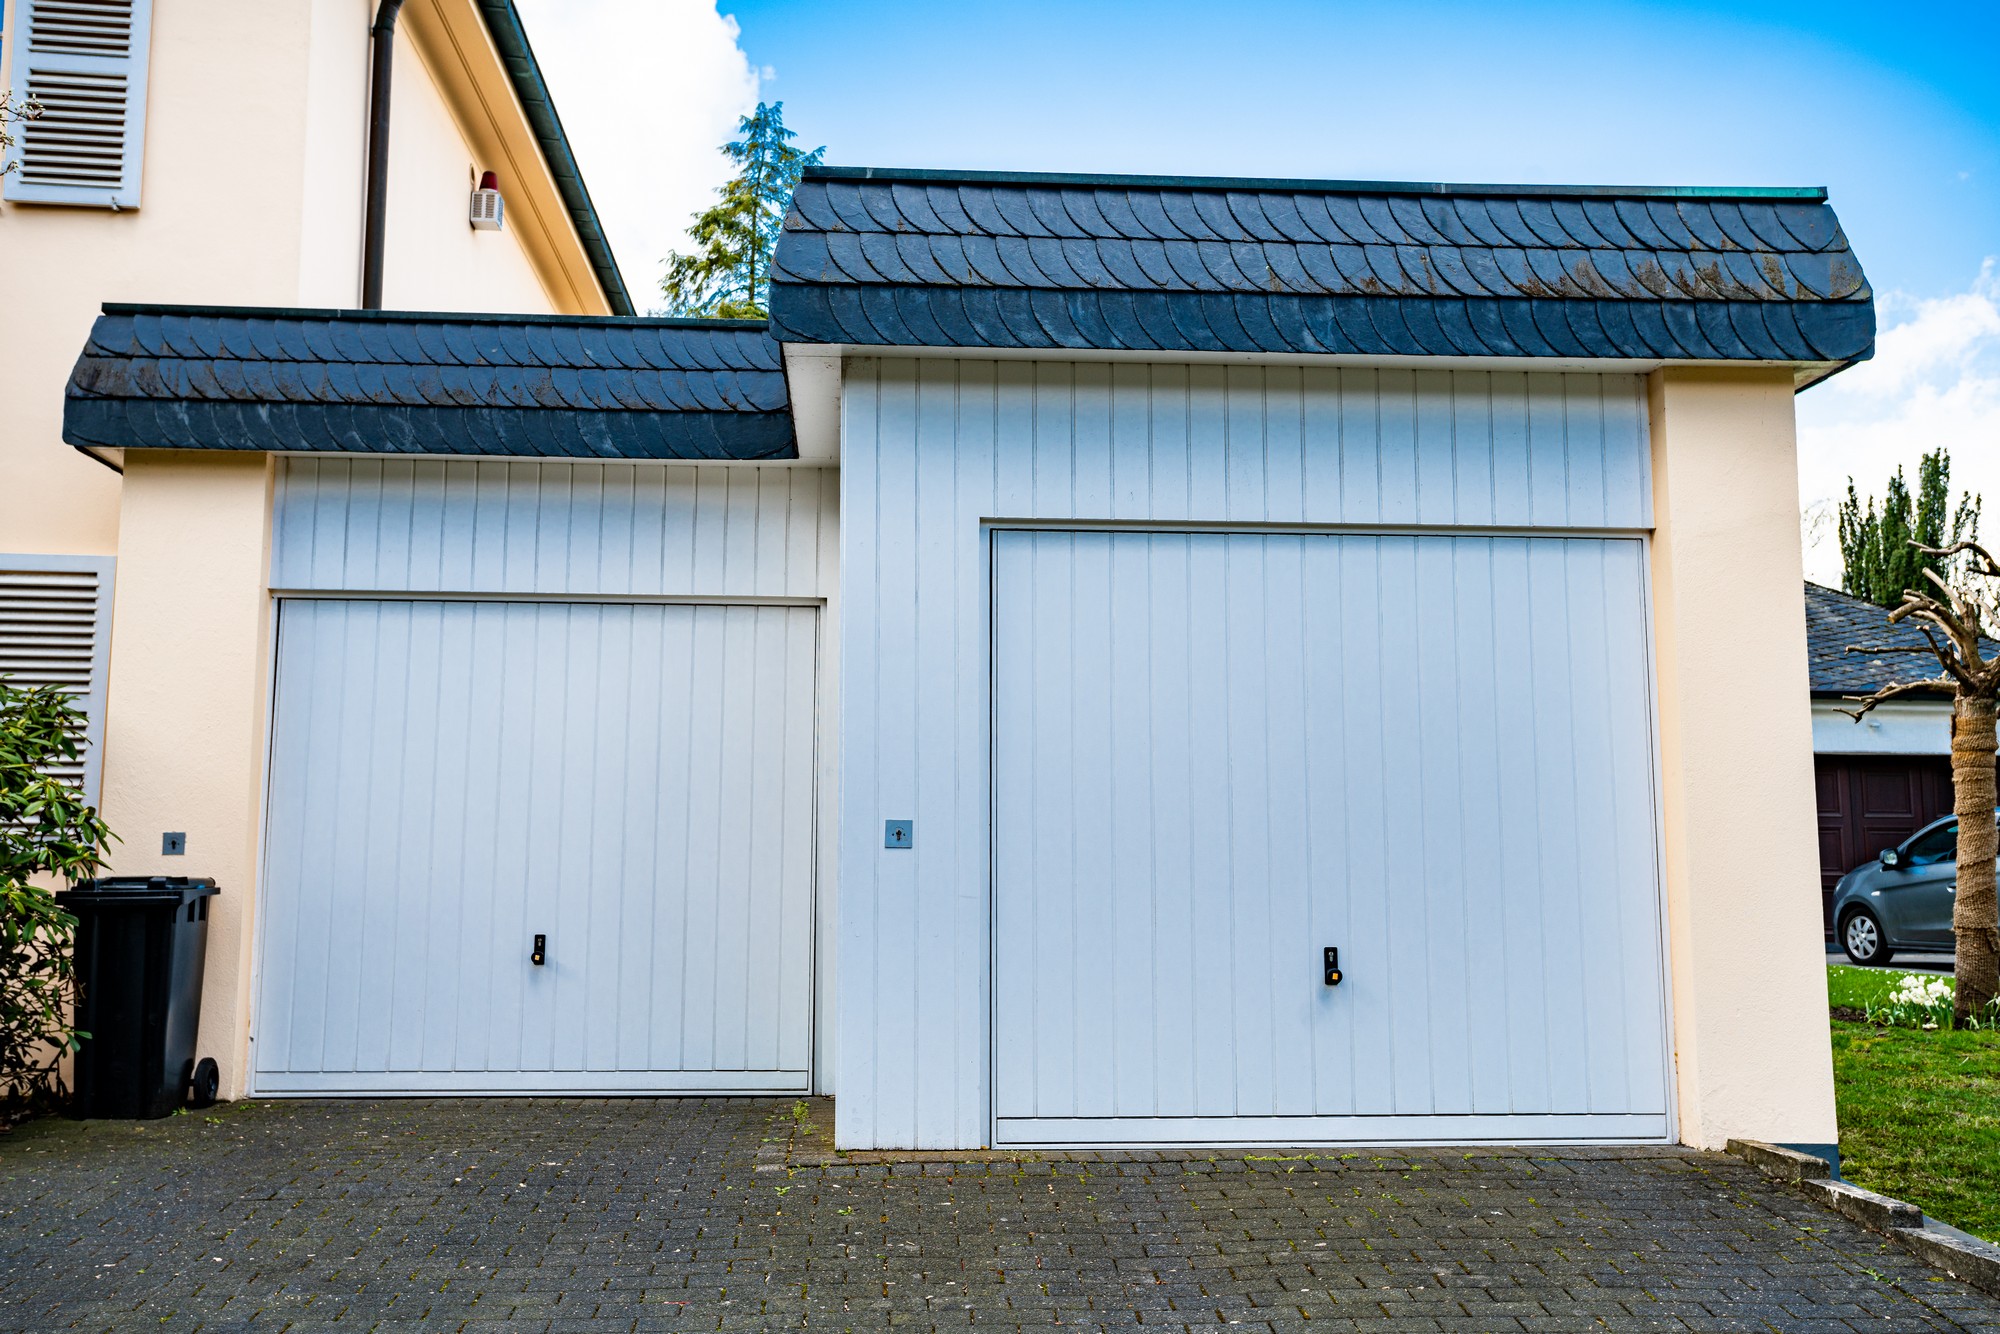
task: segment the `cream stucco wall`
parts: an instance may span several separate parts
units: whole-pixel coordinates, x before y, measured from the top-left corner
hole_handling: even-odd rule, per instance
[[[0,205],[0,306],[5,313],[8,351],[0,365],[0,544],[14,551],[109,555],[118,542],[117,474],[61,444],[62,388],[102,301],[285,303],[295,300],[301,196],[290,164],[298,162],[305,115],[299,88],[311,30],[307,5],[173,0],[154,7],[142,208],[126,212],[8,202]],[[10,33],[18,28],[20,0],[8,0]]]
[[[354,306],[359,294],[370,0],[160,0],[154,11],[142,208],[125,212],[9,202],[0,205],[0,298],[9,350],[0,361],[0,549],[31,553],[111,555],[118,542],[119,478],[61,442],[62,389],[102,302]],[[586,312],[606,310],[538,151],[471,0],[413,0],[405,8],[395,67],[385,304],[402,308]],[[505,232],[474,232],[467,223],[469,170],[498,169],[509,206]],[[4,0],[13,30],[20,0]],[[11,53],[0,47],[0,81]]]
[[[1730,1136],[1826,1145],[1837,1140],[1819,902],[1811,726],[1807,675],[1791,373],[1784,369],[1667,369],[1649,377],[1656,517],[1652,555],[1660,712],[1663,814],[1680,1131],[1686,1143],[1719,1148]]]
[[[220,1063],[224,1097],[239,1095],[246,1067],[251,953],[268,699],[271,601],[267,581],[275,460],[267,455],[132,451],[127,454],[118,549],[119,590],[111,627],[115,687],[109,706],[101,810],[122,839],[110,858],[117,873],[206,875],[216,879],[223,890],[211,913],[199,1048]],[[186,833],[185,856],[162,856],[161,834]]]
[[[555,263],[540,265],[522,243],[536,219],[513,207],[525,186],[511,174],[492,133],[468,133],[483,111],[469,85],[462,54],[451,32],[425,25],[420,0],[398,52],[392,93],[391,180],[387,204],[387,250],[384,269],[384,306],[403,309],[496,311],[535,313],[580,309]],[[468,223],[469,194],[484,170],[496,170],[507,209],[506,226],[500,231],[474,230]]]

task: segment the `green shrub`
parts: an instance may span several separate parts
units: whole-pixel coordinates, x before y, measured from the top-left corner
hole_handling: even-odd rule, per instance
[[[101,854],[114,836],[75,787],[48,774],[51,766],[74,765],[82,756],[85,720],[67,691],[55,686],[17,687],[0,677],[0,1095],[14,1113],[61,1094],[60,1061],[86,1036],[73,1027],[75,980],[71,953],[77,921],[56,903],[49,882],[76,883],[102,866]]]

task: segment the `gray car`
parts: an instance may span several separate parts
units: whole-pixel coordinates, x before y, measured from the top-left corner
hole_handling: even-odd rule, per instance
[[[1858,964],[1885,964],[1897,950],[1951,952],[1954,948],[1952,921],[1956,884],[1957,817],[1949,815],[1922,828],[1898,846],[1883,851],[1878,859],[1849,871],[1839,882],[1832,902],[1836,935],[1848,957]]]

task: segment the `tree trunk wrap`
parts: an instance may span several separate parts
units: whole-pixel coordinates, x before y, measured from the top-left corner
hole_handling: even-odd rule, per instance
[[[1968,696],[1962,693],[1955,698],[1952,737],[1952,762],[1958,832],[1957,853],[1957,889],[1953,917],[1956,952],[1955,1018],[1961,1023],[1973,1013],[1983,1012],[2000,990],[2000,900],[1996,900],[1996,852],[2000,852],[2000,828],[1996,828],[1996,700],[1990,696]]]

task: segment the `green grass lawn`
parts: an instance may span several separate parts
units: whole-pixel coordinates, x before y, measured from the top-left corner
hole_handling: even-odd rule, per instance
[[[1846,966],[1827,966],[1829,1006],[1864,1009],[1870,1004],[1885,1003],[1907,973],[1899,969],[1875,969]]]
[[[1931,1215],[1975,1234],[2000,1240],[2000,1031],[1928,1031],[1836,1019],[1831,1024],[1843,1176],[1858,1184],[1915,1204]],[[1859,1009],[1884,1001],[1903,976],[1899,971],[1829,967],[1829,1003]]]

